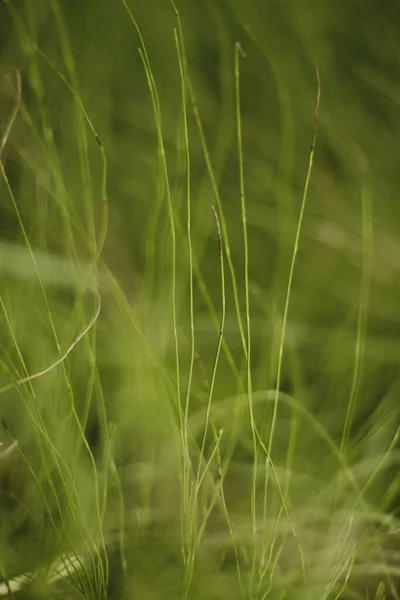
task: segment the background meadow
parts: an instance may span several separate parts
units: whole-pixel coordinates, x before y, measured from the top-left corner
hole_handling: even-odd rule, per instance
[[[399,212],[398,125],[400,120],[398,18],[396,3],[271,0],[146,1],[2,0],[0,7],[0,595],[11,598],[164,599],[399,600],[399,349]]]

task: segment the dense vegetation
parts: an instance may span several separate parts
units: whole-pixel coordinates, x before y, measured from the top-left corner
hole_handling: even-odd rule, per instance
[[[398,25],[400,13],[396,3],[337,0],[229,0],[215,1],[125,0],[1,0],[0,13],[0,596],[14,598],[161,599],[399,600],[399,447],[400,419],[399,206],[398,129],[400,118]]]

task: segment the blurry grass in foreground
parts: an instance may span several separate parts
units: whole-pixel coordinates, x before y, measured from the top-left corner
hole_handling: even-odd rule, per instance
[[[253,131],[245,118],[242,71],[253,57],[238,44],[230,46],[225,93],[228,119],[222,126],[232,145],[216,137],[201,108],[208,95],[198,94],[178,11],[169,5],[177,108],[173,114],[165,107],[145,35],[125,0],[120,5],[139,49],[140,76],[134,72],[144,130],[136,129],[153,178],[140,223],[124,223],[134,240],[118,235],[117,197],[109,193],[120,174],[113,155],[120,137],[105,123],[92,121],[64,16],[56,0],[48,3],[56,44],[42,49],[39,23],[44,13],[18,12],[13,2],[5,1],[24,67],[6,69],[1,73],[6,109],[1,115],[1,182],[0,305],[2,317],[0,410],[2,422],[0,456],[0,595],[21,598],[135,598],[368,599],[399,598],[398,445],[399,424],[398,377],[377,382],[371,354],[377,341],[368,331],[368,319],[379,321],[379,314],[370,314],[371,282],[375,282],[373,197],[367,157],[354,142],[352,158],[360,202],[352,244],[343,240],[347,228],[307,207],[313,184],[313,160],[327,139],[315,136],[325,101],[316,82],[313,100],[305,109],[311,153],[297,160],[302,180],[291,203],[282,177],[294,147],[289,126],[279,175],[265,168],[265,187],[276,183],[282,193],[267,214],[280,225],[269,225],[261,243],[257,242],[257,208],[248,190],[259,166],[246,160],[246,142]],[[342,297],[326,292],[327,306],[308,307],[309,264],[323,281],[323,253],[334,265],[344,256]],[[132,133],[132,152],[142,152]],[[260,283],[266,271],[271,276],[264,289]],[[255,260],[261,247],[269,259]],[[318,235],[325,240],[315,252]]]

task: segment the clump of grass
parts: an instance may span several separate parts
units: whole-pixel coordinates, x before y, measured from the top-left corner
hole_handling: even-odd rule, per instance
[[[362,413],[368,380],[367,362],[374,237],[373,202],[366,157],[357,146],[354,153],[360,191],[360,252],[353,255],[359,275],[352,309],[340,331],[327,331],[333,359],[344,352],[349,363],[345,381],[324,399],[316,382],[331,376],[311,341],[319,328],[304,325],[310,346],[298,347],[295,316],[301,313],[301,283],[310,261],[308,220],[315,161],[318,165],[317,124],[321,118],[319,69],[312,102],[305,109],[312,148],[300,159],[302,184],[296,187],[294,227],[273,229],[273,242],[268,247],[277,269],[271,287],[257,284],[267,261],[254,254],[252,179],[246,86],[251,80],[252,53],[236,42],[231,44],[231,94],[235,111],[236,146],[225,155],[233,197],[225,195],[223,159],[213,154],[212,133],[202,108],[207,99],[192,70],[187,47],[188,31],[174,2],[170,7],[171,85],[177,85],[176,108],[168,113],[155,54],[138,18],[125,0],[119,6],[138,49],[140,76],[135,75],[135,89],[140,86],[153,151],[149,169],[155,181],[140,215],[140,240],[135,240],[136,266],[119,278],[111,265],[131,240],[112,236],[120,212],[126,208],[119,198],[113,153],[120,140],[111,125],[91,117],[97,101],[87,99],[64,15],[56,0],[47,4],[57,45],[44,45],[36,15],[19,13],[11,2],[5,2],[25,61],[23,68],[11,71],[7,81],[14,101],[3,129],[0,151],[4,212],[12,224],[9,242],[0,244],[2,289],[1,395],[2,443],[0,455],[2,519],[0,527],[0,595],[112,598],[147,597],[278,599],[398,598],[398,517],[392,507],[399,493],[396,474],[399,430],[395,386]],[[57,96],[67,117],[57,122],[48,89]],[[18,256],[18,269],[6,263],[9,255]],[[290,152],[287,146],[280,159],[286,165]],[[286,218],[281,206],[275,214]]]

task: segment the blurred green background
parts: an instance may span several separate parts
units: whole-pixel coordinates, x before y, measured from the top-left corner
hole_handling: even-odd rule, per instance
[[[63,549],[80,553],[82,545],[104,564],[105,548],[110,561],[109,598],[308,598],[398,598],[399,412],[399,180],[400,54],[398,31],[400,8],[397,2],[232,0],[178,1],[187,69],[197,106],[187,99],[190,170],[192,249],[195,263],[194,294],[195,357],[191,384],[190,276],[187,229],[187,165],[180,68],[175,36],[178,16],[169,0],[128,3],[142,34],[159,97],[163,139],[176,232],[176,310],[180,382],[176,380],[175,347],[171,301],[172,245],[166,186],[152,101],[140,51],[141,41],[123,2],[102,0],[3,0],[0,5],[0,134],[4,137],[15,105],[17,71],[22,79],[21,106],[1,149],[5,177],[0,181],[1,383],[3,387],[52,365],[87,326],[96,310],[96,288],[102,300],[100,318],[64,362],[47,375],[0,393],[4,445],[18,439],[19,450],[1,459],[1,570],[4,580],[47,564]],[[218,482],[210,481],[198,508],[201,514],[214,498],[205,534],[196,548],[192,578],[182,556],[182,524],[196,519],[186,516],[178,399],[185,400],[189,383],[188,435],[193,466],[199,457],[222,308],[218,230],[213,211],[218,188],[238,289],[239,310],[245,330],[245,262],[241,206],[234,62],[236,43],[240,43],[240,100],[249,257],[251,364],[245,359],[226,251],[225,255],[226,315],[223,338],[226,345],[217,364],[211,422],[224,430],[219,447],[209,430],[203,458],[213,467],[220,447],[227,511],[216,501]],[[305,559],[307,576],[304,582],[295,540],[280,510],[279,491],[273,484],[267,514],[263,513],[265,454],[254,450],[247,400],[247,372],[251,371],[255,423],[266,444],[271,421],[288,278],[309,161],[317,93],[317,65],[322,83],[316,146],[291,291],[280,384],[281,393],[272,455]],[[107,160],[108,229],[100,259],[98,254],[103,215],[103,149]],[[251,532],[252,493],[256,497],[262,533]],[[208,167],[196,115],[200,115],[212,173]],[[100,146],[83,115],[83,105],[100,141]],[[86,590],[87,597],[101,597],[96,585]],[[237,564],[244,580],[239,586]],[[346,414],[352,418],[346,433]]]

